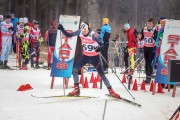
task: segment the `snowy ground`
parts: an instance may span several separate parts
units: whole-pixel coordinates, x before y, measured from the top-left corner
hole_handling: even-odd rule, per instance
[[[140,103],[143,107],[139,108],[132,105],[118,101],[116,101],[111,98],[107,98],[104,94],[109,93],[103,84],[103,89],[98,89],[92,88],[92,84],[88,83],[90,88],[81,88],[81,95],[95,96],[99,98],[86,99],[68,98],[37,98],[31,97],[31,94],[39,96],[59,95],[63,95],[63,83],[61,78],[55,78],[54,89],[50,89],[51,78],[50,77],[50,70],[40,69],[36,70],[29,70],[25,71],[15,70],[11,71],[7,70],[0,70],[0,120],[102,120],[104,109],[106,99],[107,103],[105,115],[105,120],[168,120],[180,104],[180,88],[177,88],[176,94],[175,98],[171,97],[172,93],[165,90],[165,94],[159,94],[157,93],[153,96],[151,92],[137,91],[130,91],[135,98],[137,99],[134,101]],[[113,87],[116,92],[120,93],[121,96],[131,100],[133,100],[126,90],[116,77],[114,74],[110,73],[110,69],[108,74],[106,75],[109,79]],[[21,92],[16,90],[20,87],[19,86],[25,84],[30,84],[33,88],[32,90]],[[70,79],[69,88],[65,90],[66,95],[67,93],[73,90],[73,81],[74,80]],[[8,65],[14,66],[16,65],[14,61],[15,60],[13,56],[11,56],[11,60]],[[89,81],[91,75],[89,72],[84,75],[87,76]],[[142,82],[136,77],[138,84]],[[149,86],[146,86],[146,89],[149,90]],[[135,76],[139,76],[136,72]],[[142,73],[141,76],[145,76]],[[119,77],[122,78],[122,75]],[[99,82],[98,85],[99,88]]]

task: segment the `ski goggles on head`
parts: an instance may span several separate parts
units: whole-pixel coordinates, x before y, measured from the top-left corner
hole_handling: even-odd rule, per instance
[[[87,24],[83,22],[82,22],[80,26],[81,31],[85,31],[88,30],[88,26],[89,28],[88,24]]]

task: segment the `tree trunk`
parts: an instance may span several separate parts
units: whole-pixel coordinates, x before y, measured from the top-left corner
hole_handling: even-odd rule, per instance
[[[31,3],[31,16],[32,20],[36,19],[36,0],[32,0]]]

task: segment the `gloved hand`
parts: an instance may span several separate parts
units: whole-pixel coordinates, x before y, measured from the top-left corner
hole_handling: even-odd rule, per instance
[[[8,30],[10,31],[14,31],[14,28],[13,27],[9,27]]]
[[[124,29],[122,29],[122,32],[125,33],[127,31]]]
[[[63,25],[61,24],[59,24],[58,27],[59,30],[63,31],[64,29]]]
[[[39,39],[40,44],[41,43],[45,40],[41,37],[40,39]]]
[[[97,52],[100,52],[101,50],[101,46],[99,46],[95,48],[96,53]]]
[[[24,35],[21,34],[20,37],[23,38],[24,38]]]

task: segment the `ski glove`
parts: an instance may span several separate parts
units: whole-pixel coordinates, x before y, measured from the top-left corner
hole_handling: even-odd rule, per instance
[[[96,52],[100,52],[101,50],[101,46],[99,46],[96,48],[95,49]]]
[[[10,31],[14,31],[14,28],[13,27],[9,27],[8,30]]]
[[[44,41],[43,38],[40,38],[39,41],[41,43]]]
[[[59,24],[58,27],[59,30],[64,31],[64,28],[62,24]]]

